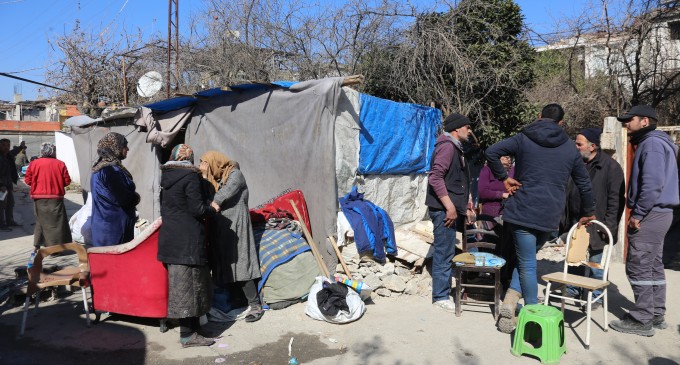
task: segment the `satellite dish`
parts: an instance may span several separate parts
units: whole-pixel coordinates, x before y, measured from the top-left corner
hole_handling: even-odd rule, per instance
[[[142,76],[139,80],[137,84],[137,92],[139,96],[146,97],[152,97],[162,88],[163,84],[162,76],[159,72],[155,71],[150,71]]]

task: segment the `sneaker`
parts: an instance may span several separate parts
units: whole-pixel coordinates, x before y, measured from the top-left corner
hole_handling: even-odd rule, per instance
[[[665,320],[665,316],[663,315],[655,315],[652,321],[652,326],[656,329],[662,330],[667,328],[668,326],[667,322]]]
[[[206,346],[212,346],[215,342],[213,339],[209,339],[202,336],[195,332],[190,337],[186,338],[180,338],[180,342],[183,348],[193,347]]]
[[[633,318],[629,315],[626,315],[623,319],[619,320],[615,320],[609,323],[609,327],[619,332],[626,333],[634,334],[642,336],[650,337],[654,335],[655,331],[652,322],[654,321],[650,321],[647,323],[642,323]]]
[[[455,312],[455,306],[454,302],[450,299],[445,299],[447,300],[441,300],[433,302],[432,304],[436,307],[448,312]]]

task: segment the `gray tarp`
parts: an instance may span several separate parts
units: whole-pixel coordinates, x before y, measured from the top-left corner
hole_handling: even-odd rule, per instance
[[[314,239],[317,243],[326,242],[325,237],[336,232],[336,198],[334,127],[338,98],[340,94],[342,77],[297,83],[289,89],[272,88],[267,90],[255,89],[221,95],[197,102],[192,119],[186,130],[185,143],[193,148],[197,159],[207,150],[218,150],[239,163],[248,185],[250,194],[249,204],[252,209],[288,189],[301,189],[308,205]],[[334,257],[324,243],[322,251],[327,264],[335,264]]]

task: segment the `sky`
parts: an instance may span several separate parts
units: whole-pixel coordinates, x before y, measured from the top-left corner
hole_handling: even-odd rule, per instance
[[[50,41],[70,32],[78,21],[81,28],[93,32],[121,31],[124,29],[133,34],[140,30],[146,34],[158,33],[167,38],[167,22],[168,2],[164,0],[0,0],[0,55],[0,72],[49,84],[49,80],[45,79],[45,69],[50,63]],[[589,0],[514,0],[521,8],[528,26],[540,34],[553,32],[561,19],[578,14]],[[44,87],[21,81],[0,76],[0,100],[12,101],[15,87],[19,88],[24,100],[36,100],[48,95]],[[199,13],[203,6],[203,0],[181,0],[179,4],[180,30],[192,14]],[[335,0],[317,0],[321,3]],[[427,0],[420,0],[426,4]]]

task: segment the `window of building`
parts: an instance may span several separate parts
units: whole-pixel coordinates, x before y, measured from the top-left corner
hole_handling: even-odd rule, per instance
[[[670,22],[668,23],[670,35],[670,39],[673,40],[680,40],[680,21],[676,21],[674,22]]]

